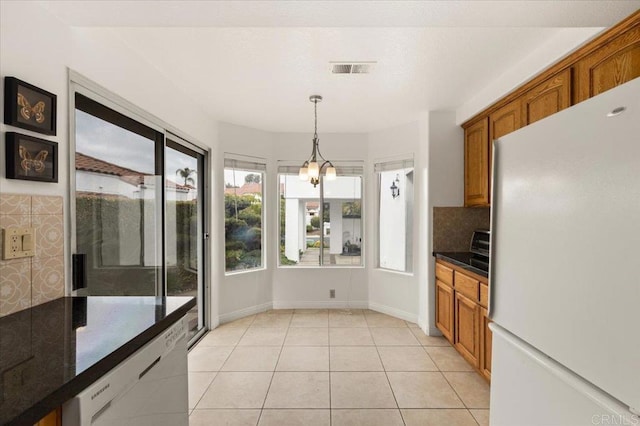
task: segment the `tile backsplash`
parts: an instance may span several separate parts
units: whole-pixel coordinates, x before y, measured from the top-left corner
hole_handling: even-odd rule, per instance
[[[490,223],[490,208],[441,207],[433,207],[433,251],[446,252],[464,252],[469,251],[470,243],[473,231],[477,229],[489,229]]]
[[[34,257],[6,260],[2,260],[0,243],[0,316],[4,316],[63,296],[65,283],[64,276],[64,241],[63,198],[59,196],[43,196],[0,193],[0,228],[25,227],[34,227],[36,234],[36,248]]]

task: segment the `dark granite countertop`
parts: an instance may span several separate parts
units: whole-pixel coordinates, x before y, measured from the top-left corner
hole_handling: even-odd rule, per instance
[[[470,252],[434,252],[433,255],[438,259],[444,260],[482,276],[488,277],[488,265],[483,262],[479,261],[478,256]]]
[[[0,425],[31,425],[48,413],[83,390],[183,316],[195,303],[195,299],[190,297],[112,297],[93,296],[89,297],[65,297],[0,318]]]

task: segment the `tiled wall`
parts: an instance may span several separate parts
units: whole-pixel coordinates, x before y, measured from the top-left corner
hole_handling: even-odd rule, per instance
[[[34,227],[36,234],[36,252],[34,257],[6,260],[2,260],[0,243],[0,316],[4,316],[20,310],[46,302],[64,295],[64,238],[63,215],[63,198],[58,196],[37,196],[1,193],[0,198],[0,228],[21,227]]]
[[[446,252],[464,252],[469,251],[470,243],[473,231],[477,229],[489,229],[490,223],[490,208],[484,208],[444,207],[434,207],[433,212],[433,251]]]

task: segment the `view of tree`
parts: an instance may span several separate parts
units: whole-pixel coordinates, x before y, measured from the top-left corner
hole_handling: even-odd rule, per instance
[[[260,267],[262,263],[262,241],[261,237],[262,203],[252,195],[239,195],[225,194],[225,249],[226,271],[232,271]]]
[[[197,170],[193,169],[188,168],[190,167],[184,167],[186,168],[176,170],[176,174],[180,176],[184,181],[183,185],[188,186],[186,185],[190,184],[193,186],[195,185],[195,181],[191,176],[195,174]]]
[[[347,202],[343,203],[342,208],[342,214],[343,218],[361,218],[361,201],[355,201],[353,202]]]
[[[318,216],[313,216],[310,221],[310,225],[315,229],[319,229],[320,227],[320,217]]]
[[[260,183],[261,181],[261,175],[259,174],[249,174],[245,176],[245,183]]]

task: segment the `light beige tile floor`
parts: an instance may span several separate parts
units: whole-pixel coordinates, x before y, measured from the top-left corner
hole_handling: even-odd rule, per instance
[[[276,310],[246,317],[223,325],[206,335],[189,353],[189,392],[190,426],[244,425],[259,426],[360,426],[411,426],[415,425],[444,426],[486,426],[489,418],[489,386],[443,338],[426,336],[415,324],[369,310],[296,309],[292,310]]]

